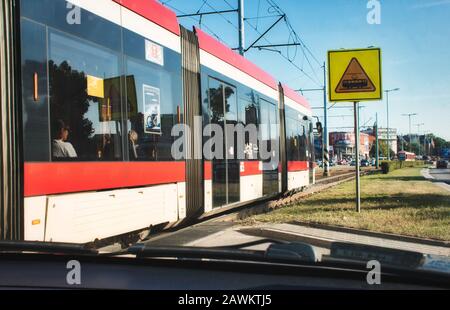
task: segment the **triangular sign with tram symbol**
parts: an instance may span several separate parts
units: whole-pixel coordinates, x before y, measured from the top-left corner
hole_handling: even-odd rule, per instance
[[[375,86],[359,62],[357,58],[352,58],[339,83],[336,88],[335,92],[338,93],[366,92],[373,92],[377,90]]]

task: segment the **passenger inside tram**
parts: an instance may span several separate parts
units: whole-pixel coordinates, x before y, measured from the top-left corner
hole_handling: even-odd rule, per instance
[[[54,158],[76,158],[77,154],[73,146],[70,142],[67,142],[70,128],[65,124],[63,120],[58,119],[54,122],[53,127],[52,153]]]
[[[137,143],[138,139],[138,135],[136,131],[132,130],[129,133],[129,141],[130,159],[138,159],[138,155],[137,150],[138,146]]]
[[[114,145],[110,134],[105,134],[103,138],[104,142],[103,143],[103,148],[102,155],[103,159],[108,160],[114,160],[115,156],[114,151]]]

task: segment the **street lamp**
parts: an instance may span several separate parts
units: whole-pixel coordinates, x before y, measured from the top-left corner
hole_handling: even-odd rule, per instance
[[[386,94],[387,108],[387,137],[388,155],[388,159],[389,161],[391,157],[390,154],[390,149],[391,145],[390,141],[390,137],[389,118],[389,93],[392,92],[399,91],[400,89],[401,88],[397,88],[393,89],[385,90]]]
[[[418,130],[417,135],[418,133],[418,138],[419,150],[419,154],[417,155],[421,155],[421,150],[420,135],[420,128],[426,124],[422,123],[419,123],[421,124],[415,124],[416,127],[417,125]],[[425,137],[424,138],[425,140]]]
[[[409,119],[409,150],[411,153],[412,149],[411,146],[412,142],[411,127],[411,118],[412,116],[416,116],[419,114],[415,113],[411,113],[407,114],[402,114],[402,116],[407,116]]]
[[[429,156],[431,155],[431,145],[429,145],[428,139],[430,134],[431,134],[431,131],[427,130],[425,130],[424,133],[424,155]],[[431,144],[431,141],[430,143]]]

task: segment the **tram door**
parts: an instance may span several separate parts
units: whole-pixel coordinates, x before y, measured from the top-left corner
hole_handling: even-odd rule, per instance
[[[268,101],[262,99],[260,102],[261,106],[261,124],[265,126],[260,127],[262,140],[265,141],[266,146],[261,146],[266,148],[266,152],[270,152],[270,158],[263,159],[263,195],[266,196],[275,194],[279,192],[279,179],[278,175],[279,153],[279,149],[278,119],[278,109],[276,105]]]
[[[225,125],[236,125],[238,120],[237,109],[237,95],[236,88],[232,86],[212,78],[209,78],[209,96],[211,124],[219,125],[222,130],[221,137],[216,137],[219,139],[214,139],[215,143],[212,149],[214,156],[212,160],[212,185],[213,207],[215,208],[235,203],[240,201],[240,163],[237,156],[236,147],[236,135],[228,135],[226,129]]]

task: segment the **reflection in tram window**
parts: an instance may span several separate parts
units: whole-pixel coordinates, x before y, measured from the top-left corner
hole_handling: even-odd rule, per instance
[[[213,78],[209,78],[208,83],[208,91],[210,123],[221,126],[223,135],[220,140],[221,146],[215,144],[212,150],[216,157],[212,161],[212,169],[213,175],[212,179],[213,187],[213,207],[219,207],[225,205],[234,203],[240,201],[240,163],[238,159],[236,150],[237,136],[229,136],[225,129],[225,125],[236,125],[238,121],[237,92],[235,87],[219,81]],[[220,152],[217,147],[221,147],[224,152]]]
[[[166,48],[163,48],[165,63],[156,63],[145,58],[145,48],[147,40],[140,36],[125,30],[124,35],[124,43],[126,80],[127,100],[127,117],[129,160],[134,161],[173,161],[171,149],[174,138],[171,134],[171,130],[181,117],[177,112],[182,110],[181,81],[181,61],[180,56]]]
[[[219,146],[215,144],[211,151],[219,158],[214,158],[212,161],[212,176],[213,190],[212,194],[213,198],[213,207],[219,207],[227,204],[228,197],[227,192],[227,163],[225,159],[225,154],[224,150],[225,146],[225,137],[224,135],[220,141],[221,145]],[[223,131],[224,127],[225,112],[224,103],[224,99],[223,84],[217,80],[210,78],[208,81],[208,94],[210,114],[210,123],[220,125]],[[221,151],[219,155],[220,150],[217,148],[221,148]]]
[[[27,161],[48,161],[50,157],[49,151],[50,139],[48,130],[50,126],[48,118],[48,90],[47,67],[46,30],[45,26],[26,20],[22,20],[21,24],[22,64],[22,89],[24,133],[23,134],[24,159]],[[36,75],[37,83],[33,82]],[[34,97],[37,91],[37,98]]]
[[[77,159],[82,161],[93,160],[113,161],[122,159],[121,144],[121,111],[120,70],[119,55],[114,52],[55,31],[51,31],[49,37],[49,65],[50,107],[51,121],[62,120],[71,130],[67,142],[72,144],[78,155]],[[60,160],[64,158],[54,156],[53,160]]]
[[[242,96],[239,100],[239,108],[238,106],[239,114],[239,122],[246,126],[253,125],[257,129],[259,125],[259,102],[257,97],[252,90],[248,95]],[[258,160],[259,156],[259,146],[258,142],[257,137],[251,137],[247,131],[245,137],[245,141],[246,149],[245,158],[248,160]]]
[[[307,161],[307,134],[306,130],[305,125],[301,124],[303,125],[299,125],[300,146],[300,150],[299,152],[301,161]]]
[[[287,150],[287,157],[288,161],[307,161],[309,152],[306,151],[309,146],[309,142],[308,140],[310,135],[309,128],[309,123],[302,121],[303,116],[296,111],[286,106],[286,128]]]

